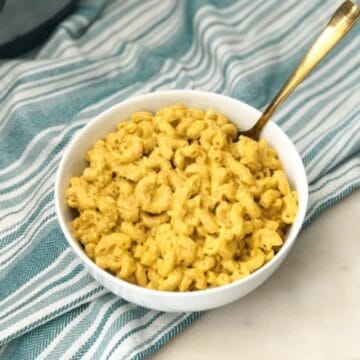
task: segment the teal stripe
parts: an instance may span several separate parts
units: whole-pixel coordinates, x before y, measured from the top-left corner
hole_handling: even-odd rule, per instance
[[[104,339],[97,348],[95,354],[94,352],[93,358],[97,359],[101,357],[104,353],[106,348],[111,340],[117,336],[117,331],[118,333],[119,329],[123,328],[125,323],[123,317],[119,316],[116,316],[115,320],[114,320],[109,328],[105,334]],[[136,307],[136,309],[147,312],[151,311],[147,309],[142,307]],[[128,307],[130,305],[134,308],[134,305],[128,303]],[[140,321],[143,321],[143,318],[139,318]],[[142,317],[147,314],[145,312],[142,316]]]
[[[49,186],[45,191],[43,191],[43,195],[38,198],[35,205],[33,201],[29,201],[29,205],[33,204],[33,206],[25,215],[29,216],[29,212],[34,211],[34,207],[37,208],[39,202],[43,202],[44,207],[51,202],[49,197],[47,202],[43,199],[48,197],[49,193],[53,191],[53,186]],[[44,188],[41,189],[40,185],[44,185],[49,178],[53,177],[56,171],[56,166],[50,169],[51,171],[49,174],[48,171],[43,180],[38,184],[39,186],[33,188],[36,192],[31,198],[35,201],[35,196],[39,194]],[[11,226],[3,229],[0,233],[1,237],[5,236],[9,236],[9,234],[14,233],[14,231],[10,231],[15,227]],[[0,220],[6,221],[8,217],[12,214],[19,214],[21,210],[17,211],[12,211],[4,215]],[[22,226],[28,219],[28,217],[25,220],[23,216],[20,221],[15,224],[17,226]],[[19,204],[15,200],[11,203],[12,207]],[[30,190],[29,192],[23,192],[22,194],[32,195]],[[26,197],[20,197],[24,202],[26,198],[27,200],[27,195]],[[3,245],[7,245],[6,240],[4,240]],[[17,233],[17,228],[15,228],[15,232]],[[32,224],[28,224],[29,227]],[[2,247],[0,245],[0,250]]]
[[[70,252],[69,252],[58,265],[49,271],[48,268],[51,264],[49,264],[45,269],[40,269],[39,273],[43,272],[43,275],[31,284],[32,286],[22,290],[20,293],[22,299],[35,289],[42,286],[46,281],[46,277],[49,278],[53,276],[58,274],[61,270],[67,267],[74,259],[74,255]],[[5,305],[3,301],[7,301],[7,297],[13,294],[10,290],[8,293],[0,293],[0,311],[6,311],[3,310]],[[28,286],[28,280],[22,284],[21,283],[17,284],[17,290],[23,287]],[[39,274],[34,274],[33,277],[37,275]],[[13,304],[8,304],[11,305]]]
[[[295,144],[299,144],[301,141],[305,141],[305,139],[309,139],[312,133],[319,128],[324,118],[326,119],[328,118],[339,109],[340,109],[347,97],[352,93],[352,89],[349,89],[348,93],[343,94],[340,101],[334,104],[332,104],[333,106],[329,108],[327,112],[322,116],[318,116],[321,120],[316,121],[318,113],[313,115],[311,123],[312,127],[307,130],[303,129],[309,122],[302,124],[296,123],[288,129],[286,131],[288,135],[294,137]],[[296,115],[296,111],[292,114]],[[323,92],[319,92],[320,95]],[[277,121],[278,125],[280,123]],[[301,108],[298,109],[301,110]]]
[[[43,99],[41,104],[36,104],[28,111],[27,116],[31,121],[32,126],[36,128],[40,131],[44,129],[45,125],[50,126],[60,125],[65,120],[69,121],[77,112],[81,111],[84,107],[100,101],[110,94],[115,92],[119,86],[125,87],[131,84],[134,76],[139,78],[144,81],[154,75],[156,71],[160,70],[163,60],[153,55],[142,53],[136,63],[136,68],[128,70],[126,73],[121,73],[111,76],[111,82],[103,75],[94,77],[89,81],[81,82],[81,94],[78,87],[66,95],[69,99],[69,106],[66,113],[59,113],[56,109],[56,98],[61,99],[62,94],[58,95],[54,94],[54,99],[49,98]],[[9,119],[5,128],[2,132],[10,141],[0,143],[0,153],[8,155],[0,157],[0,167],[4,167],[10,165],[20,155],[18,151],[14,151],[14,143],[17,143],[20,137],[22,140],[22,144],[28,143],[35,134],[29,131],[24,131],[23,119],[16,117],[16,113],[13,112]],[[48,108],[47,113],[43,117],[39,117],[40,108]],[[52,120],[51,124],[44,122],[44,117]],[[15,149],[23,151],[23,147],[20,146]],[[94,89],[98,89],[94,99]],[[21,107],[16,111],[20,111]],[[22,107],[26,105],[22,104]]]
[[[155,316],[152,317],[146,324],[139,326],[136,327],[130,330],[126,335],[122,336],[119,340],[112,348],[110,352],[107,357],[110,358],[111,358],[112,355],[116,350],[122,343],[124,341],[129,337],[147,328],[151,325],[162,316],[165,314],[161,312],[155,312]],[[139,309],[140,311],[140,306]]]
[[[75,353],[72,359],[73,360],[79,359],[86,355],[87,352],[94,343],[112,314],[125,304],[127,304],[125,300],[121,300],[110,307],[102,318],[99,325],[95,331],[89,338],[86,343],[81,346],[79,350]],[[121,323],[124,324],[134,320],[139,319],[146,315],[150,311],[142,307],[133,307],[122,314],[121,314],[117,320]]]
[[[359,66],[359,63],[356,63],[355,65],[345,72],[341,79],[334,79],[334,81],[327,85],[320,88],[322,89],[315,92],[307,90],[305,86],[299,88],[298,92],[303,92],[304,96],[300,97],[302,100],[294,106],[291,101],[287,101],[289,108],[289,112],[294,113],[299,109],[300,109],[304,106],[310,101],[314,99],[314,96],[318,97],[318,96],[326,93],[334,89],[334,87],[339,87],[339,95],[346,94],[346,90],[352,85],[340,86],[345,83],[345,80],[352,80],[357,79],[356,74],[356,70]],[[337,70],[339,66],[339,63],[336,63],[324,73],[324,77],[333,75],[333,72]],[[285,124],[287,120],[287,116],[284,115],[278,118],[277,123],[281,125]],[[306,85],[312,89],[311,77],[306,81]],[[323,101],[324,104],[331,103],[328,98]],[[352,81],[351,85],[355,84],[358,84],[358,81]],[[350,41],[345,45],[350,48]],[[296,121],[293,126],[300,125]],[[295,95],[291,99],[298,99]],[[289,130],[291,135],[292,127],[290,127]],[[312,108],[312,109],[316,108],[317,103]],[[351,92],[349,90],[348,93],[350,96]],[[308,133],[303,135],[303,137],[309,134]]]
[[[79,316],[88,308],[89,304],[84,304],[66,313],[66,317],[60,317],[48,322],[42,326],[34,329],[12,341],[4,348],[6,349],[3,360],[11,360],[24,359],[28,360],[37,358],[41,353],[66,327],[71,325],[72,321],[76,319]],[[45,337],[41,336],[43,331],[46,335]],[[39,343],[39,335],[43,339]]]
[[[62,74],[68,74],[76,70],[84,69],[84,66],[90,66],[91,62],[86,59],[82,59],[75,62],[62,64],[50,68],[43,71],[38,71],[34,73],[32,69],[30,74],[26,73],[22,76],[18,78],[8,87],[0,98],[0,102],[5,102],[10,96],[14,94],[18,87],[23,87],[25,84],[29,86],[25,88],[36,87],[37,83],[42,81],[46,78],[52,78],[58,76]]]
[[[34,190],[35,190],[31,197],[24,203],[24,206],[14,211],[10,211],[0,218],[0,221],[4,221],[4,222],[11,216],[18,214],[22,211],[29,205],[33,204],[33,201],[35,198],[44,188],[42,187],[47,180],[54,174],[54,170],[51,173],[44,178]],[[22,219],[21,221],[17,222],[13,225],[3,229],[0,232],[0,237],[5,236],[2,234],[5,234],[12,230],[15,227],[19,226],[24,223],[28,219]],[[51,185],[43,191],[43,196],[37,199],[37,203],[44,202],[42,206],[46,206],[50,201],[46,202],[45,203],[43,199],[47,197],[49,192],[53,190],[53,186]],[[6,243],[5,242],[0,245],[1,250]],[[16,201],[13,205],[17,205]],[[2,251],[0,251],[1,255]]]
[[[329,183],[344,177],[346,175],[355,168],[360,167],[360,162],[356,164],[347,169],[346,171],[335,177],[332,177],[330,178],[319,186],[318,187],[312,186],[309,191],[310,194],[315,193],[321,190],[329,184]],[[360,154],[360,153],[357,153],[357,157],[358,159]],[[355,156],[354,155],[353,159],[357,158]],[[360,183],[360,179],[356,179],[359,181]],[[343,185],[344,184],[340,185],[343,186]]]
[[[1,240],[1,248],[5,247],[6,246],[15,240],[24,233],[24,232],[29,226],[29,225],[37,219],[42,211],[44,206],[53,200],[53,192],[50,192],[46,194],[46,195],[41,201],[35,209],[34,211],[30,213],[27,219],[27,223],[23,224],[21,227],[17,228],[14,229],[14,232],[10,233],[6,238]],[[45,219],[41,221],[43,224]],[[40,224],[39,228],[42,225]]]
[[[19,330],[12,334],[6,337],[0,341],[0,346],[2,346],[6,343],[14,338],[23,334],[45,323],[49,320],[56,317],[61,314],[67,310],[71,310],[75,308],[74,306],[75,302],[65,305],[58,309],[53,313],[46,316],[29,325],[24,328]],[[99,287],[90,291],[90,292],[79,298],[79,302],[76,304],[80,307],[83,303],[83,301],[89,298],[95,294],[103,292],[103,288]]]
[[[322,212],[328,208],[349,195],[355,190],[359,188],[360,188],[360,181],[358,180],[353,180],[349,182],[342,185],[343,190],[337,195],[335,196],[330,196],[317,205],[316,209],[315,210],[311,215],[307,217],[306,221],[304,222],[303,229],[307,228],[321,213]]]
[[[358,127],[358,131],[356,132],[351,131],[347,131],[346,133],[342,133],[342,136],[347,136],[349,132],[350,132],[350,141],[337,150],[337,154],[338,158],[334,161],[333,159],[328,161],[328,162],[321,170],[317,175],[323,177],[330,171],[337,167],[338,164],[345,161],[349,162],[350,157],[360,149],[360,138],[359,133],[360,127]]]
[[[60,141],[52,150],[51,152],[47,154],[47,157],[41,165],[41,167],[34,169],[34,171],[25,177],[20,181],[6,188],[0,189],[0,195],[10,192],[17,189],[19,187],[26,184],[28,182],[33,178],[35,174],[39,173],[44,167],[50,163],[52,159],[58,155],[67,144],[72,137],[75,132],[82,128],[83,124],[70,129],[65,132]],[[40,143],[38,149],[34,149],[35,154],[38,155],[41,153],[41,145]],[[0,206],[6,207],[6,201],[4,202],[0,202]]]
[[[28,241],[22,244],[24,246],[19,246],[18,249],[7,258],[0,263],[0,267],[1,266],[4,273],[10,269],[6,269],[6,266],[10,268],[14,259],[24,253],[24,251],[30,251],[33,247],[37,246],[38,242],[37,241],[33,241],[33,242]],[[44,228],[47,227],[51,225],[51,221],[55,218],[55,214],[53,213],[52,213],[42,219],[40,226],[39,225],[31,235],[35,237],[40,234],[40,229],[42,232]],[[13,248],[11,247],[10,251]],[[27,235],[29,234],[24,234]]]
[[[101,311],[110,307],[114,303],[118,301],[118,298],[111,294],[108,293],[97,298],[95,301],[92,301],[91,306],[87,312],[83,314],[81,320],[73,328],[70,333],[65,335],[59,334],[60,338],[56,346],[49,355],[50,358],[60,358],[69,348],[75,344],[77,344],[77,350],[82,346],[83,342],[79,342],[81,337],[95,322]],[[130,305],[126,303],[123,307],[127,307]]]
[[[323,108],[327,105],[332,103],[334,95],[328,94],[329,95],[322,100],[318,100],[307,112],[308,119],[310,119],[314,123],[313,128],[319,127],[319,122],[324,121],[327,117],[324,115],[321,116],[321,120],[315,121],[315,119],[319,118],[319,114]],[[351,72],[348,72],[348,76],[345,81],[341,81],[336,84],[332,87],[332,90],[342,94],[346,93],[350,96],[358,91],[358,85],[360,77],[351,76]],[[300,141],[298,137],[300,133],[302,139],[306,137],[306,135],[302,133],[303,124],[299,121],[290,126],[286,131],[288,135],[292,137],[296,137],[296,143]],[[343,103],[333,108],[334,110],[327,112],[331,116],[334,111],[339,107],[341,107],[345,103]],[[300,106],[293,111],[296,116],[296,110],[301,110]],[[321,96],[322,91],[316,94],[317,97]]]
[[[2,174],[0,174],[0,182],[2,183],[12,178],[18,174],[19,172],[24,170],[24,166],[28,163],[27,162],[31,160],[31,161],[35,160],[38,154],[37,148],[39,143],[43,145],[43,149],[52,137],[55,137],[62,131],[58,129],[53,129],[47,134],[45,134],[38,139],[38,143],[35,144],[33,146],[31,149],[29,147],[29,152],[15,168]]]
[[[353,133],[352,124],[355,123],[356,117],[345,123],[341,123],[322,137],[322,139],[311,148],[302,159],[305,165],[309,165],[307,170],[310,171],[317,165],[313,161],[315,157],[325,146],[333,141],[334,142],[342,135],[341,131],[345,129],[345,135],[348,131]],[[355,114],[359,114],[358,110]],[[312,162],[312,165],[309,164]]]
[[[124,359],[132,358],[134,357],[134,353],[136,353],[146,345],[150,345],[157,337],[165,331],[167,331],[172,328],[173,328],[175,324],[179,322],[181,319],[186,318],[186,314],[182,313],[182,314],[171,320],[170,323],[166,323],[166,325],[162,327],[159,327],[158,331],[157,331],[151,336],[138,345],[136,346],[127,353],[125,354]]]
[[[213,58],[213,54],[217,53],[219,49],[223,44],[221,44],[214,48],[211,47],[211,45],[216,38],[220,36],[234,35],[234,30],[224,29],[211,36],[206,44],[205,48],[201,46],[198,49],[200,53],[199,59],[197,63],[192,63],[191,66],[186,66],[184,63],[184,68],[187,70],[193,70],[197,69],[204,58],[215,62],[215,69],[216,67],[216,58]],[[229,54],[229,57],[225,63],[224,66],[223,74],[225,74],[229,65],[235,60],[245,59],[248,57],[253,56],[259,49],[263,50],[265,48],[253,46],[251,51],[245,52],[244,55],[234,55],[232,58]],[[222,25],[220,19],[212,22],[202,29],[202,37],[211,27]],[[192,76],[193,80],[197,77],[202,77],[207,73],[209,66],[203,66],[203,70],[197,73],[196,77]],[[225,58],[229,51],[222,56]],[[253,24],[251,23],[248,26],[250,29]],[[235,25],[238,25],[241,21],[235,23]],[[266,12],[267,7],[264,11],[262,12]],[[257,21],[255,18],[253,22]],[[231,44],[229,41],[227,44]],[[218,92],[222,92],[219,89]],[[195,51],[197,52],[197,48]]]
[[[95,39],[99,36],[103,34],[105,30],[109,29],[109,24],[120,23],[123,18],[127,18],[126,19],[123,25],[125,27],[131,25],[131,22],[137,20],[130,17],[134,14],[131,13],[144,2],[138,1],[132,1],[127,3],[131,5],[125,9],[120,9],[116,10],[112,13],[108,17],[103,19],[103,22],[99,23],[88,31],[86,32],[85,36],[77,39],[75,43],[77,46],[86,45],[89,40],[91,41]],[[52,52],[58,48],[63,40],[60,36],[51,44],[51,48],[47,51],[45,55]],[[149,6],[143,7],[143,13],[151,9],[154,5],[154,1],[152,1]],[[70,47],[68,46],[64,48],[64,51],[68,50]],[[97,45],[92,51],[96,51],[98,47]],[[155,3],[160,3],[157,0]],[[99,44],[102,45],[102,43]]]
[[[76,282],[70,285],[65,282],[61,285],[65,285],[64,288],[60,289],[57,291],[40,300],[35,298],[32,303],[31,309],[27,308],[19,312],[12,317],[1,320],[1,325],[2,329],[6,329],[12,325],[16,322],[20,321],[30,312],[35,313],[45,308],[49,305],[59,300],[64,296],[65,298],[70,295],[76,292],[76,290],[80,288],[84,288],[90,284],[92,284],[92,278],[84,271],[83,267],[79,265],[74,271],[75,275],[82,274],[83,276],[79,278]],[[65,281],[69,281],[68,277],[65,277]]]
[[[308,216],[312,215],[315,208],[320,207],[318,208],[325,209],[323,207],[329,197],[331,198],[332,194],[334,194],[335,193],[345,186],[351,187],[349,185],[350,183],[356,185],[360,183],[359,179],[355,180],[353,179],[345,183],[341,183],[340,185],[335,188],[331,186],[331,192],[322,198],[321,201],[315,202],[311,204],[308,208],[307,213],[309,214]],[[328,179],[324,185],[321,185],[318,191],[325,187],[327,184],[331,183],[340,178],[342,178],[355,168],[359,168],[360,164],[356,164],[342,174],[332,178]]]
[[[151,345],[151,346],[135,356],[133,360],[140,360],[145,358],[149,356],[153,353],[160,349],[160,348],[172,338],[198,318],[204,313],[200,312],[193,312],[195,313],[190,313],[186,319],[183,322],[179,323],[173,328],[165,332],[161,338],[154,344]]]
[[[89,23],[89,24],[94,20],[100,15],[101,9],[104,3],[104,1],[97,0],[97,4],[101,6],[96,9],[96,7],[78,6],[77,12],[78,12],[83,16],[88,19]],[[53,39],[50,39],[50,41],[47,45],[46,51],[42,52],[41,55],[41,59],[45,58],[45,59],[49,56],[58,48],[60,43],[57,39],[64,41],[64,38],[61,33],[60,35]],[[89,28],[85,28],[84,30],[88,30],[84,35],[89,32]],[[80,41],[80,37],[76,42]]]
[[[2,314],[0,317],[0,321],[10,316],[15,312],[16,312],[20,309],[26,306],[28,302],[36,301],[38,297],[39,297],[58,285],[60,285],[72,279],[83,270],[82,264],[77,266],[71,272],[60,278],[56,281],[48,285],[33,295],[24,302],[20,303],[10,311]]]
[[[22,335],[35,328],[48,322],[48,321],[57,317],[82,305],[87,303],[89,299],[91,299],[95,295],[103,293],[103,288],[97,287],[85,295],[78,298],[77,300],[70,303],[59,308],[53,312],[37,320],[31,324],[11,334],[0,341],[0,346],[2,346],[10,341],[15,338]]]
[[[54,221],[41,230],[36,241],[37,246],[45,248],[52,249],[52,251],[48,253],[41,252],[37,247],[33,247],[31,251],[28,249],[27,253],[23,256],[22,261],[18,263],[16,267],[12,268],[10,272],[1,271],[0,274],[1,283],[0,290],[0,299],[2,300],[22,286],[34,276],[38,273],[46,268],[64,251],[67,246],[60,229],[55,221]],[[63,241],[59,241],[59,239],[64,239]]]

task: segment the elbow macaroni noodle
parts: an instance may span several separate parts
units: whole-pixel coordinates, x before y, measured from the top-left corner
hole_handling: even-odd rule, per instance
[[[97,142],[87,153],[88,166],[80,177],[72,177],[66,193],[68,205],[78,210],[78,215],[71,224],[75,236],[83,246],[86,253],[97,265],[124,280],[147,288],[168,291],[185,291],[198,290],[220,286],[244,277],[257,270],[272,258],[282,245],[286,228],[294,221],[297,211],[297,194],[291,189],[275,150],[263,140],[258,141],[242,136],[237,140],[237,129],[225,116],[211,109],[205,110],[187,108],[179,103],[162,109],[156,113],[144,112],[134,113],[129,120],[119,123],[116,130]]]

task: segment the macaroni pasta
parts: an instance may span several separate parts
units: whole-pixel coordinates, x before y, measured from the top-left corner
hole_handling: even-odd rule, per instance
[[[284,235],[289,224],[293,223],[297,212],[297,195],[291,188],[274,149],[268,146],[265,140],[255,141],[242,135],[237,141],[237,128],[225,116],[211,109],[205,110],[187,108],[179,103],[162,109],[156,113],[144,112],[134,113],[129,120],[119,123],[116,130],[94,144],[87,154],[88,166],[81,176],[72,178],[66,192],[67,202],[70,207],[77,209],[78,213],[71,225],[75,236],[83,246],[86,253],[97,265],[124,280],[147,288],[169,291],[184,291],[199,290],[224,285],[248,275],[258,269],[271,259],[283,244]]]

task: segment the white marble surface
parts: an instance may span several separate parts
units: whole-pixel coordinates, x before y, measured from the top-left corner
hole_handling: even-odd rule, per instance
[[[296,360],[310,359],[323,360],[360,360],[360,191],[356,191],[337,205],[327,210],[307,229],[300,235],[293,249],[279,270],[262,286],[246,297],[233,304],[209,312],[172,340],[158,352],[152,356],[152,360],[181,360],[185,359],[198,360],[257,359]]]

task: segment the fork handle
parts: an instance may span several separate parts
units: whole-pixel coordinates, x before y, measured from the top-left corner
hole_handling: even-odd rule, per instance
[[[360,15],[360,8],[354,3],[348,0],[342,3],[342,4],[336,11],[325,28],[322,31],[289,78],[266,109],[253,128],[248,131],[250,137],[258,138],[260,132],[270,117],[281,103],[290,95],[293,91],[310,73],[316,66],[342,39],[357,21]]]

